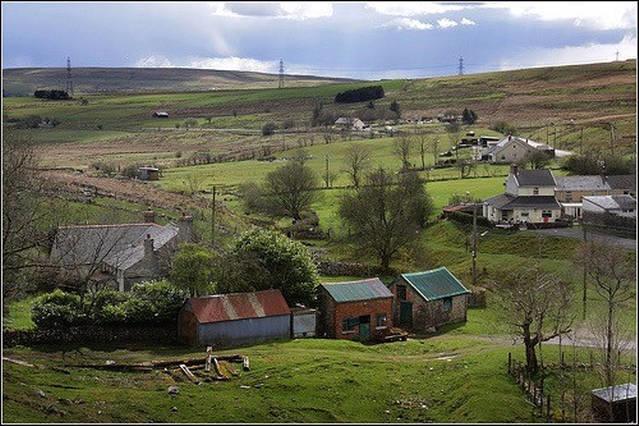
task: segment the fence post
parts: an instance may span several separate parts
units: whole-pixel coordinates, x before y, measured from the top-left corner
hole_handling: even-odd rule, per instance
[[[511,374],[511,370],[512,356],[510,351],[508,354],[508,371],[509,375]]]
[[[561,355],[561,366],[562,370],[564,365],[565,365],[564,360],[564,352],[562,352]]]
[[[551,401],[550,396],[547,396],[547,412],[546,414],[547,422],[550,422],[551,418]],[[543,406],[543,401],[542,403],[542,408]]]

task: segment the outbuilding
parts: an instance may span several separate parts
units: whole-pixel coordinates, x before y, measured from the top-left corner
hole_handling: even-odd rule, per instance
[[[147,180],[152,181],[159,180],[159,176],[160,172],[159,168],[155,167],[147,166],[138,167],[137,174],[139,180]]]
[[[420,332],[427,332],[446,324],[466,321],[466,315],[468,304],[468,298],[471,293],[445,266],[427,271],[401,274],[400,278],[391,285],[391,290],[395,299],[394,322],[401,327]]]
[[[315,337],[316,333],[317,319],[317,310],[311,308],[301,307],[293,307],[291,310],[291,337],[294,338]]]
[[[319,324],[320,328],[320,335],[332,338],[360,340],[364,341],[376,338],[383,338],[389,331],[392,326],[392,309],[393,297],[387,286],[378,278],[373,278],[364,280],[334,283],[324,283],[320,285],[318,297],[320,314]]]
[[[158,118],[167,118],[169,117],[169,113],[165,111],[156,111],[153,113],[153,117]]]
[[[181,341],[192,346],[213,345],[217,347],[223,347],[253,344],[276,339],[290,339],[291,327],[291,312],[284,298],[279,290],[272,289],[257,292],[237,293],[214,295],[189,299],[182,308],[178,317],[178,334]]]
[[[631,383],[628,383],[605,388],[597,389],[591,391],[591,401],[592,411],[597,422],[632,423],[636,423],[636,385]]]

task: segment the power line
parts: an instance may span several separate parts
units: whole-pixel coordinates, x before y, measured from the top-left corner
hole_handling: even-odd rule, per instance
[[[280,59],[279,66],[279,77],[278,88],[283,88],[284,84],[284,63],[282,59]]]

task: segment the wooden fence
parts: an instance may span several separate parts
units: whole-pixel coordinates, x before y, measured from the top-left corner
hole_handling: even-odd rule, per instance
[[[552,418],[551,401],[550,396],[544,393],[544,385],[543,378],[538,382],[532,379],[528,374],[524,364],[519,361],[512,359],[512,355],[509,351],[508,356],[508,374],[513,377],[524,393],[529,401],[533,404],[539,416],[544,417],[545,415],[546,422],[551,422]]]

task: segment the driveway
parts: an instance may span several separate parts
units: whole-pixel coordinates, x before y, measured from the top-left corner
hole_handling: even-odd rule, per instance
[[[636,240],[605,234],[598,233],[588,229],[587,234],[587,239],[590,240],[607,243],[627,249],[632,250],[636,250]],[[583,231],[581,227],[572,227],[568,228],[553,228],[547,229],[529,230],[532,232],[550,236],[562,237],[583,240]]]

